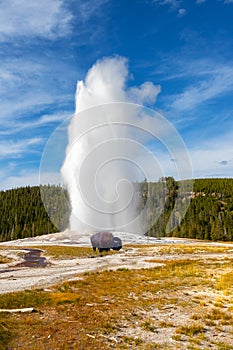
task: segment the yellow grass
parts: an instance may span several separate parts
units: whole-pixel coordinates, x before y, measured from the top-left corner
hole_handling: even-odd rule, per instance
[[[66,259],[85,258],[89,258],[95,256],[105,255],[114,254],[116,253],[116,251],[102,252],[101,255],[98,251],[94,252],[92,248],[88,247],[84,247],[64,246],[37,246],[31,248],[35,248],[43,250],[43,255],[51,257],[53,259],[60,259],[58,260]]]
[[[229,272],[221,274],[221,276],[217,279],[216,284],[216,289],[218,290],[222,290],[224,291],[229,289],[233,289],[233,271],[229,271]]]

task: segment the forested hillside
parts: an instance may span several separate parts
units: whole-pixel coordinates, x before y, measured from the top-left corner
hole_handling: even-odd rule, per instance
[[[47,204],[51,198],[51,203],[50,210],[53,210],[53,217],[55,217],[55,222],[59,222],[61,213],[64,212],[64,207],[66,204],[63,199],[63,190],[58,186],[42,186],[41,188],[38,186],[31,187],[25,187],[4,191],[0,191],[0,208],[1,212],[0,219],[0,241],[5,241],[29,237],[56,232],[58,231],[57,227],[51,221],[44,207],[41,197],[41,192],[47,195],[46,202]],[[68,216],[66,222],[64,226],[68,226]],[[68,214],[69,209],[65,208]]]
[[[224,240],[233,241],[233,179],[200,179],[195,180],[193,189],[194,195],[185,217],[178,229],[174,232],[177,236],[195,238],[215,240]]]
[[[179,187],[184,188],[189,185],[189,180],[177,182],[171,177],[166,177],[161,181],[149,184],[145,181],[141,183],[137,183],[137,194],[140,199],[138,209],[140,212],[146,204],[146,215],[145,220],[154,223],[147,233],[148,235],[157,237],[170,236],[215,240],[233,241],[233,179],[199,179],[195,180],[192,192],[184,192],[184,196],[180,200],[183,204],[186,200],[190,201],[185,217],[180,223],[179,218],[179,202],[175,211],[174,209],[175,203],[178,202],[177,197]],[[64,201],[64,190],[58,186],[37,186],[33,187],[27,187],[4,191],[0,191],[0,206],[1,210],[0,221],[0,240],[4,241],[51,233],[59,231],[54,222],[59,223],[58,227],[64,229],[68,226],[68,221],[70,209],[68,205],[68,201]],[[51,202],[49,209],[55,220],[51,221],[44,207],[41,197],[41,192],[46,195],[46,203]],[[176,228],[170,233],[166,231],[170,217]]]
[[[233,241],[233,179],[195,179],[192,192],[188,192],[181,201],[190,200],[190,203],[184,219],[179,223],[179,216],[177,211],[173,210],[176,199],[178,188],[180,183],[175,181],[171,181],[172,178],[167,178],[168,182],[167,187],[167,193],[165,203],[164,210],[157,221],[148,232],[148,235],[153,236],[162,236],[171,235],[171,233],[167,234],[166,229],[169,217],[172,215],[174,221],[177,220],[176,225],[178,226],[172,231],[172,236],[191,238],[215,240]],[[181,182],[184,186],[189,180]]]

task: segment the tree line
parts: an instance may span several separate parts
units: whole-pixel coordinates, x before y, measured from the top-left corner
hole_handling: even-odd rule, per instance
[[[135,183],[135,193],[138,213],[144,210],[144,225],[149,228],[146,233],[149,236],[159,237],[166,236],[171,236],[211,240],[233,241],[233,179],[197,179],[193,182],[192,191],[190,191],[190,180],[178,181],[171,177],[163,177],[158,182],[148,183],[147,180],[139,183]],[[0,221],[0,241],[5,241],[30,237],[57,232],[68,227],[69,223],[70,207],[67,193],[59,186],[36,186],[30,187],[25,187],[4,191],[0,191],[0,206],[1,210]],[[187,210],[183,219],[180,214],[187,203]],[[170,232],[169,225],[174,229]],[[45,211],[44,203],[45,201],[47,206]],[[183,195],[178,195],[181,191]]]

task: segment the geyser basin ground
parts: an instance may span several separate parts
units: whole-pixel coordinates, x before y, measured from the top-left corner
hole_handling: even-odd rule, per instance
[[[0,287],[0,293],[5,293],[15,291],[23,290],[35,287],[44,287],[70,278],[88,271],[93,271],[106,269],[129,268],[136,268],[149,267],[152,265],[145,262],[143,258],[134,257],[131,253],[128,256],[125,249],[127,244],[135,244],[140,245],[157,243],[159,244],[169,244],[187,242],[189,240],[162,238],[164,239],[149,238],[138,235],[118,232],[117,236],[121,238],[123,243],[123,250],[116,254],[112,255],[104,255],[102,258],[98,253],[94,253],[91,246],[90,235],[86,234],[79,234],[65,230],[67,231],[57,233],[1,243],[0,244],[0,254],[13,259],[11,263],[5,264],[1,264],[1,269],[5,273],[1,274]],[[24,262],[24,255],[30,247],[36,247],[44,251],[42,256],[46,256],[49,263],[47,267],[33,269],[22,267],[21,269],[15,266]],[[54,256],[54,250],[48,250],[48,258],[46,255],[46,246],[58,247],[55,262],[53,256],[50,259],[50,251]],[[81,253],[77,250],[74,250],[79,247],[85,249]],[[62,246],[67,247],[67,253],[63,253]],[[80,260],[80,256],[85,258]],[[23,247],[26,248],[23,252]]]
[[[185,239],[173,238],[163,238],[159,239],[132,234],[118,232],[117,236],[121,238],[123,243],[123,249],[118,252],[107,254],[101,254],[93,252],[89,236],[87,234],[79,235],[75,232],[66,231],[53,234],[0,243],[0,255],[12,259],[10,263],[1,264],[1,270],[5,272],[1,274],[0,285],[0,293],[4,293],[18,291],[38,287],[44,287],[72,278],[85,272],[92,272],[98,270],[125,268],[133,269],[148,268],[153,266],[152,262],[145,261],[145,257],[157,258],[157,250],[164,246],[169,246],[171,251],[177,246],[183,245],[186,250],[190,248],[192,252],[192,246],[197,244],[198,241]],[[47,267],[37,268],[18,267],[17,265],[24,262],[24,256],[28,249],[35,247],[43,251],[42,255],[47,258]],[[199,242],[200,246],[212,249],[216,246],[226,247],[226,255],[229,249],[233,248],[233,244],[211,242]],[[142,253],[138,254],[141,248],[146,250]],[[128,250],[129,247],[138,247],[132,250]],[[172,257],[168,256],[166,258],[170,259]]]
[[[97,349],[182,349],[195,348],[231,349],[233,328],[233,300],[232,285],[233,275],[231,270],[233,255],[233,244],[187,241],[188,244],[161,244],[124,246],[123,251],[97,258],[85,257],[78,258],[78,254],[88,254],[91,248],[67,246],[43,246],[44,254],[53,264],[53,270],[48,268],[38,269],[20,269],[21,277],[18,282],[27,280],[27,275],[30,271],[32,281],[38,275],[36,289],[11,295],[5,294],[0,297],[0,308],[34,307],[38,312],[27,315],[12,315],[0,314],[0,324],[4,324],[4,334],[9,335],[5,338],[6,346],[11,348],[52,349],[76,348]],[[66,279],[65,283],[47,287],[42,283],[53,274],[55,285],[56,279],[56,272],[62,273],[57,280]],[[18,248],[1,245],[1,253],[11,250],[11,257]],[[40,271],[50,272],[50,276],[40,275]],[[12,283],[13,277],[8,276],[8,283]]]
[[[20,246],[55,245],[68,245],[84,247],[91,247],[90,237],[94,232],[86,233],[79,233],[75,231],[71,231],[67,229],[66,231],[61,232],[22,239],[0,243],[0,245]],[[132,233],[122,232],[117,232],[113,231],[114,235],[118,236],[122,241],[123,245],[128,244],[146,244],[150,243],[154,244],[156,243],[163,244],[180,242],[178,243],[188,242],[188,239],[174,238],[161,238],[149,237]]]

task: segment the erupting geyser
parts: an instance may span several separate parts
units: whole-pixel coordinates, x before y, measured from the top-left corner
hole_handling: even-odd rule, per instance
[[[140,130],[135,130],[135,122],[138,117],[138,105],[131,104],[134,102],[155,101],[156,97],[160,90],[160,86],[155,86],[149,82],[144,83],[138,88],[134,87],[126,90],[125,85],[128,74],[127,67],[127,62],[125,58],[118,57],[104,59],[95,64],[88,72],[85,81],[79,81],[77,85],[76,100],[76,110],[69,126],[69,141],[66,152],[66,157],[62,169],[63,184],[68,190],[72,207],[70,219],[70,229],[78,232],[110,230],[134,232],[141,232],[139,221],[136,217],[136,206],[137,200],[133,184],[136,180],[145,178],[143,166],[137,158],[141,151],[141,146],[138,141]]]

